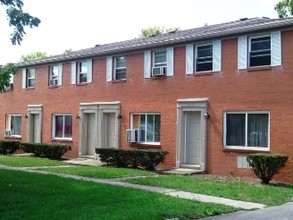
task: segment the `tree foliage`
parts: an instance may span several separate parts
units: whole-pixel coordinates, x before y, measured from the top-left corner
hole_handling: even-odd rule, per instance
[[[11,64],[6,64],[5,66],[1,66],[0,69],[0,93],[6,92],[5,91],[8,86],[9,88],[10,78],[17,73],[17,67],[13,64],[9,63]]]
[[[155,36],[161,34],[167,33],[169,32],[181,30],[180,29],[179,27],[169,28],[162,27],[156,26],[152,26],[154,27],[148,27],[141,30],[140,37],[146,37]]]
[[[280,18],[284,18],[290,16],[292,16],[293,14],[293,0],[282,0],[276,4],[274,9],[277,11],[278,15]]]
[[[22,55],[21,60],[20,58],[20,62],[28,62],[40,59],[43,59],[48,57],[47,53],[45,52],[37,51],[39,52],[34,52],[26,55]]]
[[[6,6],[6,12],[8,21],[10,26],[14,29],[12,34],[11,35],[11,41],[13,45],[18,44],[20,45],[22,40],[23,40],[23,37],[26,33],[24,29],[27,26],[31,28],[36,27],[38,26],[40,22],[41,22],[39,18],[31,16],[31,15],[23,11],[23,0],[0,0],[0,4]]]

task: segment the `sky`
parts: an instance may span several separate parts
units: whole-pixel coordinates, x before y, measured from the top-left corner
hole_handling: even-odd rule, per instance
[[[13,46],[10,40],[10,35],[13,30],[8,24],[6,17],[4,6],[0,6],[0,64],[4,65],[9,62],[18,62],[22,55],[28,54],[39,51],[45,52],[49,55],[54,55],[61,54],[68,49],[76,50],[93,47],[97,44],[113,43],[119,41],[127,40],[139,37],[141,29],[153,26],[160,26],[168,28],[173,27],[178,27],[182,30],[226,22],[237,20],[241,18],[266,17],[273,18],[277,18],[277,14],[273,6],[280,0],[84,0],[80,1],[74,0],[23,0],[24,4],[24,11],[42,20],[38,28],[25,28],[26,34],[23,41],[20,46]]]

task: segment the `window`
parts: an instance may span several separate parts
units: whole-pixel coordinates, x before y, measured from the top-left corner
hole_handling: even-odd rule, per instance
[[[57,114],[53,116],[53,138],[60,139],[71,139],[72,137],[72,115],[67,115]]]
[[[60,65],[50,65],[49,68],[49,86],[61,85],[62,83],[62,64],[58,64]]]
[[[88,63],[85,61],[81,61],[83,62],[78,62],[77,69],[77,75],[78,83],[86,83],[87,81],[88,67]]]
[[[236,112],[234,113],[225,113],[224,123],[225,125],[225,137],[224,139],[225,147],[230,148],[244,148],[242,147],[253,149],[253,148],[258,149],[262,148],[267,150],[269,146],[269,113],[259,112],[248,112],[244,113]]]
[[[213,45],[211,44],[207,45],[199,46],[196,47],[196,63],[195,61],[196,68],[195,66],[196,72],[203,71],[209,71],[213,70]]]
[[[152,75],[155,76],[166,75],[167,69],[167,55],[166,51],[155,51],[157,52],[153,52],[152,73]]]
[[[76,62],[72,62],[71,65],[71,84],[75,84],[90,83],[92,82],[92,60],[84,60],[82,61]]]
[[[21,115],[15,114],[8,114],[6,115],[5,126],[5,136],[21,136]]]
[[[258,37],[250,38],[249,41],[250,45],[249,50],[249,66],[251,67],[260,66],[271,65],[271,37],[269,36],[266,36],[262,37]]]
[[[35,69],[27,69],[26,78],[26,88],[34,88],[35,86]]]
[[[159,143],[160,141],[160,115],[158,114],[133,114],[132,117],[132,128],[134,129],[138,129],[138,142],[145,143]]]
[[[119,56],[121,57],[115,57],[114,60],[114,79],[116,80],[125,79],[126,77],[126,58],[123,56]]]

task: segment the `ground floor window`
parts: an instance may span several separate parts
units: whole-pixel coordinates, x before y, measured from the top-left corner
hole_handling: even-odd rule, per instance
[[[224,144],[227,148],[231,147],[242,148],[240,147],[251,148],[264,148],[268,149],[269,145],[269,113],[265,112],[226,112],[224,119],[224,133],[225,131],[224,140]]]
[[[62,114],[57,114],[53,116],[53,138],[71,139],[72,137],[72,115]]]
[[[21,136],[21,115],[19,114],[6,114],[5,127],[5,136]]]
[[[151,113],[145,114],[142,113],[138,114],[133,114],[132,117],[132,128],[134,129],[138,129],[138,142],[147,143],[159,143],[160,141],[160,124],[161,126],[160,118],[161,118],[160,114],[149,114]]]

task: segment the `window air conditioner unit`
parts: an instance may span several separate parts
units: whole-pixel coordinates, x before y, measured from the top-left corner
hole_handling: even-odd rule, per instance
[[[5,130],[5,136],[12,136],[12,131],[10,130]]]
[[[50,85],[57,85],[58,84],[58,80],[54,79],[55,80],[50,80]]]
[[[166,66],[162,66],[160,67],[153,67],[152,70],[152,75],[155,76],[166,76],[167,71],[167,67]]]
[[[138,129],[127,129],[126,132],[126,136],[127,142],[132,143],[134,143],[138,141]]]

